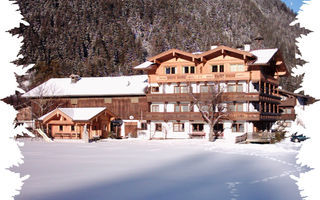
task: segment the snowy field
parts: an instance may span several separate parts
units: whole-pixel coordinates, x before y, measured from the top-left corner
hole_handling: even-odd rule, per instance
[[[220,141],[214,143],[210,143],[204,140],[157,140],[147,141],[130,139],[128,140],[110,140],[94,143],[47,143],[40,141],[23,140],[25,144],[22,148],[25,163],[17,168],[11,168],[16,172],[20,172],[22,176],[29,174],[30,178],[26,180],[20,195],[14,198],[20,200],[96,199],[141,199],[145,200],[162,199],[171,199],[250,200],[257,199],[264,200],[302,199],[297,186],[291,177],[310,170],[306,167],[302,167],[296,164],[296,156],[300,145],[286,141],[279,144],[263,145],[226,144]]]

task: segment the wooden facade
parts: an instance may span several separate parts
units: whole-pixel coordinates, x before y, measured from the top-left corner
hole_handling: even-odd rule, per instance
[[[47,112],[52,110],[58,107],[75,108],[80,107],[106,107],[113,113],[118,117],[122,119],[129,119],[130,116],[133,116],[134,119],[143,119],[148,109],[147,99],[146,96],[104,96],[100,97],[92,96],[88,96],[84,97],[58,97],[46,99],[52,103],[51,107],[47,109]],[[40,113],[39,103],[35,103],[39,100],[35,97],[31,102],[33,112],[38,113],[36,116],[39,116],[46,113]]]
[[[192,54],[174,49],[168,51],[148,59],[148,60],[156,64],[145,70],[148,72],[150,85],[155,84],[164,89],[154,94],[151,88],[147,94],[147,101],[151,104],[154,102],[173,102],[192,101],[192,97],[189,92],[181,93],[166,91],[165,88],[171,85],[206,85],[210,83],[227,85],[229,84],[245,83],[245,87],[249,88],[245,91],[230,92],[226,91],[222,97],[224,102],[245,102],[249,103],[254,102],[260,105],[257,114],[249,113],[246,115],[234,113],[232,114],[232,120],[244,120],[261,121],[259,120],[275,121],[279,119],[279,107],[281,98],[278,91],[279,81],[279,77],[286,74],[287,70],[279,52],[276,52],[269,62],[262,65],[256,65],[254,62],[256,58],[252,53],[231,48],[224,46],[219,47],[201,54]],[[181,116],[180,120],[189,118],[182,114],[175,114],[167,113],[163,119],[166,120],[172,119],[179,120],[177,116]],[[208,99],[208,95],[199,91],[192,91],[198,99]],[[161,118],[155,114],[147,113],[147,120],[158,120]],[[194,120],[198,114],[187,114]],[[255,89],[249,89],[250,84],[254,85]],[[192,72],[188,69],[192,66]],[[255,117],[246,117],[248,116],[255,115]],[[164,115],[163,113],[158,115]]]

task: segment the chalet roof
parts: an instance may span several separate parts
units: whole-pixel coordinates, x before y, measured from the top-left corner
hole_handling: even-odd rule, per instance
[[[283,89],[279,89],[279,93],[281,94],[290,95],[297,97],[310,98],[310,96],[297,93],[294,93]]]
[[[46,117],[55,112],[58,110],[60,111],[69,117],[74,121],[88,121],[103,111],[106,110],[106,107],[92,107],[88,108],[88,107],[86,108],[58,108],[38,118],[40,120],[44,120]]]
[[[204,52],[200,54],[196,54],[195,57],[198,58],[205,57],[217,52],[222,51],[227,51],[242,55],[248,56],[249,57],[253,57],[254,59],[255,55],[254,55],[250,52],[237,49],[236,49],[222,45],[220,45],[215,48],[208,51]]]
[[[170,50],[163,52],[155,56],[148,58],[149,61],[155,62],[160,59],[170,58],[175,57],[175,55],[179,54],[179,55],[191,60],[192,60],[196,57],[191,53],[189,53],[181,50],[175,49],[170,49]]]
[[[79,80],[74,83],[72,83],[70,78],[52,78],[22,95],[24,97],[36,98],[39,97],[55,97],[88,96],[118,96],[141,95],[145,95],[145,89],[148,84],[148,75],[136,75],[134,76],[106,77],[83,77]]]
[[[255,55],[257,58],[255,62],[252,64],[256,65],[267,64],[277,52],[279,50],[277,48],[273,49],[264,49],[254,50],[250,52]]]

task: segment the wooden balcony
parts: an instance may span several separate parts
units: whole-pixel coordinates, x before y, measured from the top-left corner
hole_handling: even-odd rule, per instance
[[[271,76],[264,75],[259,71],[246,71],[244,72],[230,72],[218,73],[196,74],[164,74],[160,75],[160,74],[149,75],[149,82],[152,83],[164,83],[185,82],[193,82],[214,81],[234,81],[249,80],[258,81],[262,80],[265,81],[267,80],[273,84],[277,85],[279,84],[279,80]]]
[[[280,116],[280,120],[293,120],[293,122],[296,118],[296,114],[281,114]]]
[[[234,80],[232,81],[241,80],[250,80],[251,76],[250,77],[250,72],[227,72],[223,73],[219,73],[201,74],[183,74],[163,75],[149,75],[149,82],[152,83],[157,83],[178,82],[194,82],[201,81],[199,82],[208,81],[219,81]],[[256,78],[259,79],[259,77]]]
[[[187,120],[202,121],[203,119],[200,112],[162,112],[149,112],[147,113],[146,114],[146,120],[157,120],[161,121],[174,120]]]
[[[182,120],[199,121],[203,121],[203,119],[200,112],[147,112],[144,119],[149,120],[167,121],[170,120]],[[280,115],[281,114],[269,113],[265,113],[261,114],[260,112],[230,112],[227,118],[226,116],[223,120],[243,121],[261,121],[259,120],[268,121],[274,121],[279,119]]]
[[[222,95],[222,101],[226,102],[229,101],[261,101],[279,104],[280,102],[280,98],[276,96],[272,96],[270,95],[266,96],[262,94],[256,93],[234,92],[227,92],[223,94]],[[147,94],[147,101],[150,102],[176,102],[193,101],[191,94],[187,93],[172,93],[168,94]],[[194,93],[194,96],[201,101],[209,100],[212,94],[208,93]]]
[[[296,104],[296,98],[288,98],[285,100],[281,101],[280,107],[294,107]]]
[[[223,101],[259,101],[259,93],[253,93],[237,92],[226,92],[228,93],[224,93],[222,96]]]
[[[235,121],[239,120],[252,121],[259,121],[260,119],[260,113],[258,112],[231,112],[228,116],[227,120],[231,120]]]

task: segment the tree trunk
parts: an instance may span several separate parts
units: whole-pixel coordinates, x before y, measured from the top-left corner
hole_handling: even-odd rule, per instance
[[[210,125],[209,125],[210,126],[209,139],[210,142],[214,142],[216,138],[216,135],[214,131],[214,126]]]

